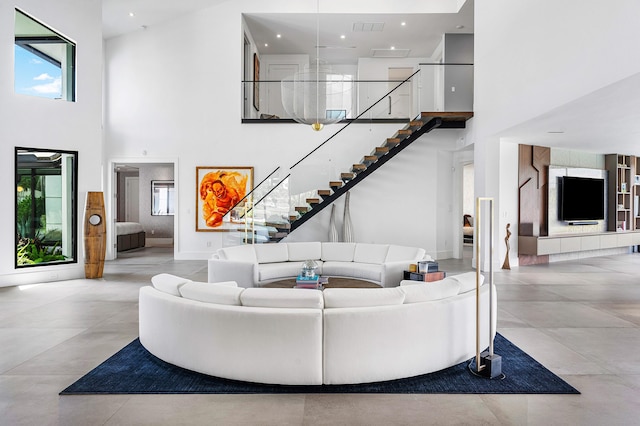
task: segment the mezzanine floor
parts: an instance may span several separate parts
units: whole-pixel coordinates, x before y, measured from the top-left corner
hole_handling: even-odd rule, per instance
[[[495,271],[499,298],[498,331],[579,390],[582,395],[316,395],[141,395],[57,396],[60,391],[137,337],[137,292],[155,273],[166,272],[205,282],[207,273],[206,261],[174,261],[171,249],[148,248],[119,256],[117,261],[107,262],[103,280],[77,280],[22,287],[0,288],[0,425],[165,425],[188,424],[217,425],[391,425],[436,424],[627,425],[640,423],[640,254],[595,258]],[[440,269],[453,273],[469,270],[469,259],[459,260],[439,260]]]

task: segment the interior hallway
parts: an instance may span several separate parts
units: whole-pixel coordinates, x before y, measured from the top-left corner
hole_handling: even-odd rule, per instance
[[[207,261],[174,261],[171,249],[153,247],[119,255],[119,260],[107,262],[103,279],[69,281],[22,287],[0,288],[0,425],[116,425],[149,424],[286,425],[533,424],[627,425],[638,422],[640,394],[640,253],[494,271],[499,301],[498,331],[580,391],[581,395],[371,395],[364,394],[332,395],[115,395],[59,396],[60,391],[137,337],[137,292],[156,273],[166,272],[206,282]],[[469,270],[463,260],[439,260],[440,269],[452,274]]]

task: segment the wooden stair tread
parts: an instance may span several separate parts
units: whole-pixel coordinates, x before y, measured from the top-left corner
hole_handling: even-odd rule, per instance
[[[445,121],[466,121],[473,117],[473,112],[422,112],[420,117],[424,119],[427,118],[431,118],[438,117]]]
[[[387,138],[387,140],[385,142],[385,146],[392,147],[394,147],[400,144],[401,140],[398,138]]]
[[[355,174],[353,173],[341,173],[341,179],[346,180],[350,180],[354,178],[355,176]]]
[[[414,131],[409,128],[404,128],[406,129],[401,129],[397,131],[395,136],[393,137],[401,141],[409,137],[413,132]]]
[[[320,202],[320,199],[318,198],[307,198],[306,201],[309,204],[316,204]]]
[[[343,184],[343,182],[339,181],[331,181],[330,183],[330,187],[341,187]]]
[[[361,164],[361,163],[359,164],[353,164],[352,170],[357,171],[359,171],[366,170],[367,166],[365,164]]]
[[[268,222],[264,225],[269,226],[278,229],[290,229],[291,226],[290,223],[285,223],[281,222],[277,223],[270,223]]]
[[[308,211],[309,209],[308,207],[302,206],[297,206],[293,209],[298,212],[300,213],[304,213]]]
[[[376,147],[374,151],[374,153],[376,156],[380,156],[385,154],[389,152],[389,148],[387,147]]]
[[[330,190],[324,189],[326,190],[318,190],[317,193],[322,197],[327,197],[331,195],[331,190]]]

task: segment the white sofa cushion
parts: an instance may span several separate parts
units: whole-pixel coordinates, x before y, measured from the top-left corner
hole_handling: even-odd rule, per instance
[[[210,284],[222,286],[237,287],[238,287],[238,285],[236,281],[222,281],[224,282],[219,282],[207,283]]]
[[[476,272],[466,272],[466,273],[455,275],[448,277],[456,280],[460,283],[460,287],[459,294],[463,293],[477,289],[476,288]],[[481,287],[484,282],[484,277],[481,273],[479,281]]]
[[[291,261],[320,260],[322,253],[322,247],[320,242],[293,242],[291,243],[287,243],[288,249],[288,260]]]
[[[241,305],[240,296],[244,289],[240,287],[214,283],[192,282],[187,282],[179,288],[180,295],[184,298],[204,302],[226,305],[233,305],[237,306]]]
[[[323,291],[325,309],[330,308],[374,307],[375,306],[398,305],[403,304],[405,297],[405,292],[398,286],[393,288],[368,289],[344,288],[328,288]]]
[[[333,276],[352,277],[357,279],[361,279],[373,281],[377,283],[381,283],[382,271],[382,265],[360,263],[354,262],[331,262],[327,261],[322,263],[322,275],[329,276]]]
[[[322,261],[335,261],[350,262],[354,260],[355,243],[322,242]]]
[[[181,296],[179,291],[180,287],[186,283],[192,281],[185,278],[180,277],[170,274],[164,273],[155,275],[151,279],[154,288],[165,293],[180,297]]]
[[[425,251],[423,248],[402,246],[394,245],[390,245],[384,262],[390,262],[410,260],[422,260],[425,256]]]
[[[303,262],[280,262],[276,263],[258,264],[258,278],[260,282],[288,278],[293,278],[300,274]]]
[[[282,244],[278,243],[276,244],[258,244],[254,245],[255,252],[256,254],[257,262],[262,264],[267,263],[284,262],[288,261],[288,251],[287,244]]]
[[[431,301],[443,299],[457,295],[460,288],[460,282],[451,278],[444,278],[446,279],[428,283],[416,281],[405,280],[401,281],[401,287],[406,295],[404,303],[414,303]]]
[[[357,243],[355,249],[353,261],[356,262],[374,264],[380,264],[384,263],[390,245],[382,244],[377,244]]]
[[[242,306],[274,308],[299,308],[322,309],[324,306],[324,301],[322,291],[313,289],[261,288],[248,288],[243,291],[240,297]]]
[[[253,245],[238,245],[240,246],[235,246],[223,248],[218,250],[218,255],[220,259],[223,259],[232,261],[257,262],[255,251]]]

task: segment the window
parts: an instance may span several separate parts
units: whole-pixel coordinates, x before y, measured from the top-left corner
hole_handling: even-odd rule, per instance
[[[14,75],[15,73],[14,87],[15,93],[71,101],[75,101],[75,44],[56,32],[16,9],[15,16]]]
[[[174,181],[151,181],[152,193],[152,210],[151,214],[155,216],[174,215],[174,202],[175,198],[174,185]]]
[[[16,196],[15,201],[16,223],[16,267],[23,267],[64,263],[76,263],[77,256],[77,152],[41,150],[28,148],[16,148],[15,160],[16,168]]]

